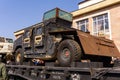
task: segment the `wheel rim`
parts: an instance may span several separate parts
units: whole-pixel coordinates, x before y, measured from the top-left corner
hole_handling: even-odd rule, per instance
[[[69,49],[68,48],[64,48],[66,49],[63,49],[63,51],[61,55],[62,59],[65,61],[67,61],[69,59],[70,61],[70,55],[71,53]]]
[[[68,50],[67,48],[63,50],[64,55],[66,58],[70,57],[70,53],[69,48]]]
[[[21,56],[21,54],[19,52],[16,57],[16,62],[20,62]]]

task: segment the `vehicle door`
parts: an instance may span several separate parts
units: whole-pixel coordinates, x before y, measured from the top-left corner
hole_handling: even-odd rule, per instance
[[[43,25],[39,25],[39,26],[35,28],[34,37],[34,49],[35,53],[45,53],[44,47],[45,49],[44,45],[45,43],[43,42],[45,42],[44,29]]]
[[[32,43],[31,45],[33,38],[32,40],[33,34],[33,28],[29,28],[25,29],[25,31],[23,35],[23,49],[26,55],[27,54],[33,53],[32,47]]]

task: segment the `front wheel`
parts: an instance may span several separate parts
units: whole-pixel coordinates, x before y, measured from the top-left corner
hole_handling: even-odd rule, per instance
[[[80,60],[81,58],[82,51],[79,45],[76,41],[72,40],[68,40],[70,39],[66,40],[65,40],[61,42],[58,48],[58,51],[57,56],[58,62],[60,65],[61,66],[71,66],[72,62],[77,61],[75,60]]]
[[[21,48],[20,48],[16,50],[15,55],[15,63],[18,64],[23,64],[23,52]]]

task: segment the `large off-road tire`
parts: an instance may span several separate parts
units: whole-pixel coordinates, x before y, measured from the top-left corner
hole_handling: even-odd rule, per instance
[[[59,46],[58,49],[57,57],[59,65],[62,66],[71,66],[72,62],[79,60],[80,61],[82,53],[82,52],[81,48],[77,42],[73,40],[68,39],[63,41],[62,41]]]
[[[23,64],[23,58],[24,58],[22,49],[20,48],[18,48],[15,53],[15,63],[18,64]]]

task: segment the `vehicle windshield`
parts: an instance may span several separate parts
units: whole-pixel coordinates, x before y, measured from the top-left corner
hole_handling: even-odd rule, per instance
[[[72,22],[72,14],[69,13],[64,11],[57,8],[56,8],[54,9],[53,9],[49,11],[44,14],[43,21],[48,20],[52,18],[54,18],[58,17],[65,20]]]
[[[11,43],[13,43],[13,39],[7,38],[6,37],[6,42]]]
[[[37,35],[41,35],[42,33],[42,28],[40,26],[38,29],[37,27],[36,34]]]
[[[28,29],[25,33],[24,37],[27,38],[31,37],[30,36],[30,31]]]

